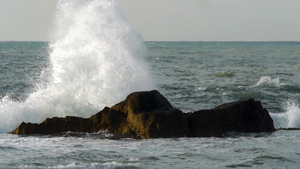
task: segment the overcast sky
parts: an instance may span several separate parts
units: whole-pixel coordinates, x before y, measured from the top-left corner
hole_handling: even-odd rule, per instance
[[[224,41],[300,41],[300,0],[117,0],[127,19],[145,39],[143,40],[150,41]],[[0,40],[26,40],[30,41],[41,40],[47,40],[50,33],[57,0],[0,0]]]

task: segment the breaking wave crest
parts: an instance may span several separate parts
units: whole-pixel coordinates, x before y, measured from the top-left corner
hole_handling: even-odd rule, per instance
[[[283,113],[272,113],[271,115],[274,121],[274,124],[276,128],[300,128],[300,106],[293,101],[292,100],[288,100],[283,107],[285,112]]]
[[[264,76],[260,77],[260,79],[255,86],[268,86],[277,87],[281,87],[279,86],[283,84],[280,83],[280,79],[278,77],[273,79],[269,76]]]

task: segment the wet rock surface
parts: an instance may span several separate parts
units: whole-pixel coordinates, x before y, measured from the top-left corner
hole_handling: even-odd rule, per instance
[[[165,97],[155,90],[150,91],[135,92],[127,96],[125,100],[111,107],[106,107],[102,110],[89,118],[84,118],[68,116],[64,118],[48,118],[43,122],[39,124],[27,123],[20,124],[11,134],[52,134],[66,132],[82,132],[93,133],[101,131],[107,131],[120,137],[143,138],[141,139],[156,138],[185,137],[200,137],[221,136],[228,132],[271,132],[275,131],[272,119],[267,110],[263,108],[260,102],[253,99],[228,103],[216,107],[208,110],[201,110],[191,113],[184,113],[180,110],[173,107]]]

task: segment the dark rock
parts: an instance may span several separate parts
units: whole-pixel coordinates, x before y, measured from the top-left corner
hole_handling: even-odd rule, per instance
[[[105,107],[103,110],[92,116],[89,119],[92,124],[91,128],[90,128],[89,132],[97,132],[101,130],[106,130],[112,133],[118,134],[122,134],[123,132],[123,127],[126,121],[127,116],[125,113],[111,109],[112,108]]]
[[[53,117],[55,118],[47,118],[44,122],[40,124],[26,123],[23,122],[20,126],[10,133],[15,134],[50,134],[64,132],[70,131],[79,132],[88,132],[91,125],[89,120],[84,118],[68,116],[64,118]]]
[[[284,130],[289,131],[300,130],[300,128],[295,128],[297,127],[293,128],[279,128],[275,130]]]
[[[126,137],[141,138],[145,139],[150,138],[158,138],[181,137],[187,136],[191,137],[216,136],[221,136],[227,132],[235,131],[238,132],[270,132],[275,131],[272,120],[267,110],[261,107],[261,103],[252,99],[245,101],[234,102],[222,105],[210,110],[202,110],[192,113],[185,113],[173,107],[164,96],[162,96],[157,90],[143,92],[136,92],[131,94],[123,101],[110,108],[106,107],[103,110],[87,119],[76,117],[55,118],[47,119],[40,124],[24,123],[10,133],[15,134],[51,134],[71,131],[74,132],[86,132],[93,133],[101,130],[105,130],[122,137]]]
[[[118,111],[124,112],[127,116],[125,124],[123,126],[123,133],[127,134],[132,133],[141,137],[142,138],[147,138],[170,137],[180,137],[188,135],[188,125],[186,120],[183,114],[180,110],[173,108],[173,107],[166,98],[157,91],[154,90],[149,92],[136,92],[129,95],[126,100],[112,107],[111,109]]]
[[[189,137],[200,137],[221,136],[227,132],[271,132],[275,131],[272,118],[270,116],[267,110],[263,108],[260,102],[253,99],[250,99],[246,101],[241,101],[224,104],[210,110],[200,110],[193,113],[187,113],[186,117],[188,121],[190,130]]]

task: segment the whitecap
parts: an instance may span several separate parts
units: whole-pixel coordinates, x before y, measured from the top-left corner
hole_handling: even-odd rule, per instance
[[[262,76],[261,78],[260,76],[260,80],[252,87],[261,86],[267,86],[280,87],[282,84],[281,85],[279,77],[273,79],[269,76]]]
[[[284,107],[284,112],[282,113],[270,113],[271,116],[273,120],[275,128],[299,128],[300,126],[300,106],[293,101],[291,100],[289,100],[284,104],[283,109]]]
[[[204,91],[208,88],[204,87],[199,87],[195,90],[198,91]]]

